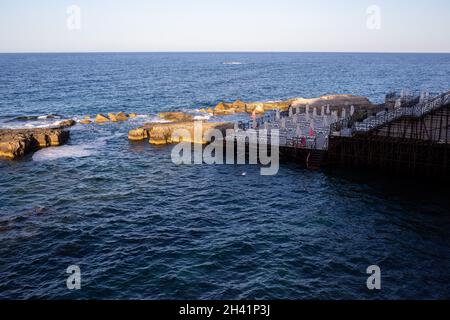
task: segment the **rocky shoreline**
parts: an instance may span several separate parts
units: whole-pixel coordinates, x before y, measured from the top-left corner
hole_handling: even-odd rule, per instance
[[[0,157],[11,159],[15,159],[42,148],[57,146],[63,145],[70,139],[70,132],[61,128],[55,129],[50,129],[46,128],[44,129],[0,129]]]
[[[197,121],[202,124],[197,138],[194,132],[196,128],[196,121],[191,121],[187,122],[180,122],[161,124],[150,123],[136,129],[130,130],[128,136],[129,140],[134,141],[140,141],[148,139],[150,144],[157,145],[163,145],[181,142],[187,142],[203,144],[208,143],[204,139],[204,135],[208,130],[215,129],[219,130],[223,135],[226,130],[234,128],[234,123],[230,122],[209,122]],[[177,130],[182,130],[187,133],[185,137],[175,137],[173,133]]]
[[[368,99],[364,97],[346,94],[342,94],[338,95],[327,95],[316,98],[307,99],[303,98],[295,98],[282,101],[262,102],[244,102],[240,100],[231,103],[221,102],[213,109],[210,108],[198,110],[203,113],[209,113],[215,115],[231,115],[236,113],[261,114],[273,110],[288,111],[290,107],[295,107],[306,108],[306,106],[313,107],[320,107],[324,105],[328,105],[331,111],[338,111],[341,107],[353,105],[356,109],[363,108],[367,108],[372,106],[372,104]]]
[[[195,138],[194,130],[196,122],[193,115],[185,112],[161,112],[157,116],[168,123],[149,123],[129,131],[128,139],[132,141],[140,141],[148,139],[150,144],[161,145],[175,143],[181,141],[204,144],[203,136],[206,131],[212,129],[217,129],[224,133],[226,129],[234,128],[234,122],[208,122],[202,121],[202,138]],[[240,113],[253,114],[261,114],[274,110],[287,111],[292,107],[300,108],[328,106],[331,111],[338,111],[344,106],[354,106],[356,110],[369,109],[375,106],[367,98],[353,95],[329,95],[311,99],[295,98],[282,101],[260,102],[244,102],[240,100],[231,103],[221,102],[213,108],[197,110],[201,113],[206,113],[216,116],[226,116]],[[63,145],[68,141],[70,134],[68,130],[64,130],[76,124],[75,120],[70,119],[59,122],[57,126],[50,128],[18,129],[0,129],[0,157],[11,159],[15,159],[42,148]],[[111,122],[123,122],[138,116],[134,113],[127,114],[123,112],[117,113],[99,114],[92,118],[88,115],[77,123],[82,124],[101,124]],[[190,134],[191,138],[181,137],[175,138],[171,136],[178,129],[182,129]]]

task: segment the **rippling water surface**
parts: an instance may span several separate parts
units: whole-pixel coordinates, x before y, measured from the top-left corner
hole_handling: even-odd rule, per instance
[[[294,163],[283,163],[277,176],[261,177],[257,166],[175,166],[170,159],[171,147],[155,147],[145,143],[130,143],[126,136],[129,129],[152,119],[158,111],[195,109],[212,106],[220,100],[274,100],[298,96],[311,97],[329,93],[351,93],[365,95],[375,102],[381,102],[385,93],[392,89],[428,89],[436,93],[450,89],[450,55],[316,54],[36,54],[24,55],[0,55],[0,122],[3,127],[20,126],[34,122],[13,120],[21,116],[57,115],[77,118],[102,112],[135,112],[143,116],[127,123],[72,127],[70,142],[67,146],[42,150],[19,161],[0,161],[0,298],[97,298],[204,299],[285,298],[289,299],[450,298],[450,210],[449,189],[430,182],[393,179],[362,172],[311,172]],[[381,292],[369,292],[366,287],[366,267],[378,264],[383,272]],[[82,290],[73,292],[66,289],[66,267],[79,264],[82,271]],[[40,119],[40,126],[56,119]]]

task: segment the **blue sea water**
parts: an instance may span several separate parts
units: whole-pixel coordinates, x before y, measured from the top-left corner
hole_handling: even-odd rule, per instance
[[[310,172],[297,163],[283,163],[277,176],[262,177],[257,166],[175,166],[170,159],[171,147],[154,147],[146,143],[129,143],[127,131],[153,118],[159,111],[192,110],[238,99],[246,101],[283,99],[295,97],[313,97],[331,93],[349,93],[367,96],[374,102],[381,103],[387,91],[405,89],[441,92],[450,90],[450,54],[434,54],[216,53],[99,53],[91,54],[0,54],[0,127],[23,126],[34,122],[13,121],[16,117],[54,114],[75,118],[109,112],[135,112],[143,116],[126,123],[72,127],[70,144],[63,147],[46,149],[17,161],[0,161],[0,298],[195,299],[417,299],[450,298],[450,211],[449,188],[434,183],[381,176],[370,172],[338,171]],[[82,288],[78,292],[66,289],[66,268],[71,265],[79,265],[82,273]],[[366,268],[378,264],[382,271],[382,290],[374,292],[366,288]]]

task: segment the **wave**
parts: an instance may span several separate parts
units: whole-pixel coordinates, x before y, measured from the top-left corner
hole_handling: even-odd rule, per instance
[[[95,151],[87,147],[87,145],[78,145],[76,146],[69,146],[51,147],[37,151],[32,157],[33,161],[45,161],[54,160],[62,158],[75,158],[86,157],[91,156]]]
[[[30,121],[26,123],[20,122],[10,123],[12,122],[6,122],[0,125],[1,129],[32,129],[45,128],[49,128],[58,127],[63,120],[53,121],[49,121],[49,119],[41,119],[43,120],[38,120]]]
[[[221,64],[226,65],[241,65],[245,64],[241,62],[236,62],[233,61],[229,62],[224,62]]]
[[[56,119],[62,119],[62,117],[61,115],[53,114],[51,114],[49,115],[28,116],[19,116],[7,121],[7,122],[22,121],[32,121],[37,120]]]
[[[210,120],[212,116],[210,115],[196,115],[198,116],[194,116],[194,120]]]
[[[88,157],[94,155],[102,146],[106,145],[107,141],[126,135],[122,133],[118,133],[111,136],[101,137],[91,143],[87,143],[78,145],[66,145],[55,147],[51,147],[39,150],[33,154],[32,159],[38,162],[46,161],[50,161],[63,158],[77,158]]]

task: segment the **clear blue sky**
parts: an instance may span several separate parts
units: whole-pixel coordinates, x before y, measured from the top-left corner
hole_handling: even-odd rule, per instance
[[[125,0],[0,0],[0,52],[67,52],[90,51],[343,51],[396,52],[450,52],[450,0],[444,0],[308,0]],[[74,4],[81,8],[81,30],[71,30],[67,28],[67,7]],[[371,5],[378,5],[381,10],[381,30],[369,30],[366,24],[368,17],[366,10]]]

